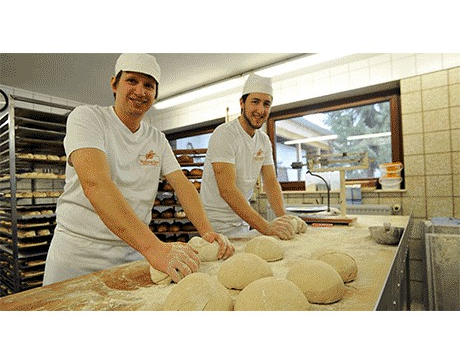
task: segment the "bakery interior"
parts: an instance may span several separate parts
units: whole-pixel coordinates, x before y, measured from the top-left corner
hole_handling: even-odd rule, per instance
[[[158,129],[165,133],[182,166],[198,190],[208,139],[214,128],[238,116],[241,87],[250,72],[272,76],[275,95],[270,118],[263,127],[273,143],[278,177],[283,189],[283,197],[287,210],[308,222],[311,246],[340,246],[360,258],[357,283],[362,275],[375,273],[378,277],[367,287],[354,287],[357,291],[370,289],[369,296],[356,294],[332,305],[317,306],[318,310],[450,311],[459,309],[460,177],[460,53],[347,53],[154,53],[162,70],[159,102],[150,109]],[[64,185],[65,161],[62,146],[67,114],[80,104],[112,105],[113,100],[108,85],[118,53],[1,53],[0,58],[1,122],[0,217],[0,310],[160,310],[166,294],[162,294],[156,305],[144,305],[139,292],[151,284],[144,264],[135,264],[73,280],[50,291],[41,286],[45,259],[55,223],[55,205]],[[356,110],[367,105],[374,105],[374,110],[387,111],[384,133],[358,140],[378,140],[356,147],[348,141],[348,150],[331,148],[337,138],[323,121],[328,117],[331,121],[337,110]],[[194,236],[193,225],[188,223],[169,186],[162,183],[152,213],[152,230],[166,241],[187,241]],[[267,219],[274,219],[262,183],[258,184],[249,203]],[[329,151],[331,169],[322,169],[310,154],[316,150]],[[378,232],[401,231],[396,240],[386,243],[371,234],[371,227],[379,228]],[[15,136],[9,130],[8,121],[18,119]],[[11,194],[13,180],[24,195]],[[326,208],[337,211],[335,218],[322,213]],[[12,134],[18,149],[10,152]],[[354,152],[359,155],[357,168],[348,168],[356,160]],[[303,244],[299,244],[299,252],[310,253]],[[105,290],[99,298],[95,292]],[[63,297],[59,305],[54,298]],[[380,153],[372,149],[380,145]],[[216,273],[215,265],[208,272]]]

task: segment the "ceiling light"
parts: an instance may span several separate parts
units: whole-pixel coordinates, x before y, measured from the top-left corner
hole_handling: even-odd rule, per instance
[[[221,92],[230,90],[238,87],[242,88],[248,75],[247,74],[240,77],[234,78],[213,84],[188,92],[183,93],[157,102],[154,106],[157,109],[163,109],[182,104]],[[303,69],[347,56],[352,55],[349,53],[319,53],[310,55],[286,61],[282,63],[257,70],[251,71],[263,77],[272,77],[291,72]]]
[[[172,97],[159,102],[155,104],[155,109],[163,109],[182,104],[201,98],[212,95],[217,94],[221,92],[230,90],[238,87],[242,87],[247,77],[239,77],[232,79],[228,80],[214,84]]]
[[[296,71],[317,65],[330,61],[345,57],[351,55],[350,53],[319,53],[310,55],[288,61],[256,71],[255,73],[263,77],[273,77],[291,72]]]

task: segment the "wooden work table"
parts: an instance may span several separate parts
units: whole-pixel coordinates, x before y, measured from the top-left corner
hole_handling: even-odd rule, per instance
[[[411,219],[406,216],[357,216],[356,222],[351,226],[317,227],[309,227],[306,233],[298,235],[294,240],[281,242],[286,256],[281,261],[269,263],[276,277],[284,277],[295,261],[306,258],[319,249],[332,249],[346,252],[354,257],[358,266],[358,276],[354,281],[346,284],[347,290],[342,300],[336,303],[327,305],[311,305],[313,310],[362,311],[400,309],[405,309],[404,302],[399,301],[406,299],[407,286],[405,282],[407,278],[405,267],[407,255],[407,244],[404,233],[399,246],[382,245],[373,241],[368,230],[368,226],[380,226],[385,222],[390,222],[393,226],[407,228]],[[49,311],[64,310],[68,311],[79,310],[93,311],[100,310],[162,310],[162,305],[174,285],[156,286],[150,281],[149,264],[145,261],[139,261],[88,275],[0,298],[0,310],[42,310]],[[215,276],[222,262],[201,263],[200,271]],[[237,253],[244,251],[247,239],[237,239],[233,241]],[[232,297],[236,298],[238,291],[230,290]]]

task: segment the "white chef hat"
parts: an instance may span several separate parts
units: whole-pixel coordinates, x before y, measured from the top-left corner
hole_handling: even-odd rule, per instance
[[[271,78],[263,77],[259,76],[255,74],[250,74],[244,86],[242,95],[253,93],[262,93],[267,94],[273,97],[273,91]]]
[[[148,75],[152,77],[159,83],[160,81],[161,71],[156,59],[153,55],[147,54],[125,53],[120,55],[116,63],[115,68],[115,76],[121,71],[133,72],[137,72],[142,73]]]

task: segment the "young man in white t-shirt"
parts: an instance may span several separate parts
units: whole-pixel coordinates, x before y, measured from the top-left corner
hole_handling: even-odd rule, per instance
[[[114,106],[81,106],[72,111],[68,118],[66,135],[64,142],[68,163],[66,167],[66,183],[64,191],[57,204],[57,224],[46,262],[44,280],[45,285],[145,258],[156,269],[166,273],[176,282],[182,277],[198,270],[200,262],[195,250],[185,243],[164,243],[157,238],[149,228],[151,213],[158,188],[160,177],[164,176],[174,189],[186,214],[204,239],[220,245],[219,258],[225,259],[233,254],[234,248],[225,236],[215,233],[206,216],[196,189],[184,175],[165,136],[153,126],[152,120],[146,114],[157,98],[160,69],[154,56],[146,54],[122,54],[117,61],[111,87],[115,97]]]
[[[200,194],[208,217],[215,230],[230,237],[237,237],[246,236],[250,227],[257,230],[262,234],[276,236],[285,240],[293,238],[295,233],[285,210],[280,186],[276,176],[272,154],[272,147],[268,136],[260,129],[269,117],[273,98],[273,92],[271,79],[251,74],[246,81],[240,101],[241,115],[236,119],[217,127],[210,138],[205,163]],[[248,201],[251,197],[259,175],[261,175],[270,205],[277,217],[274,221],[270,222],[253,209]]]

